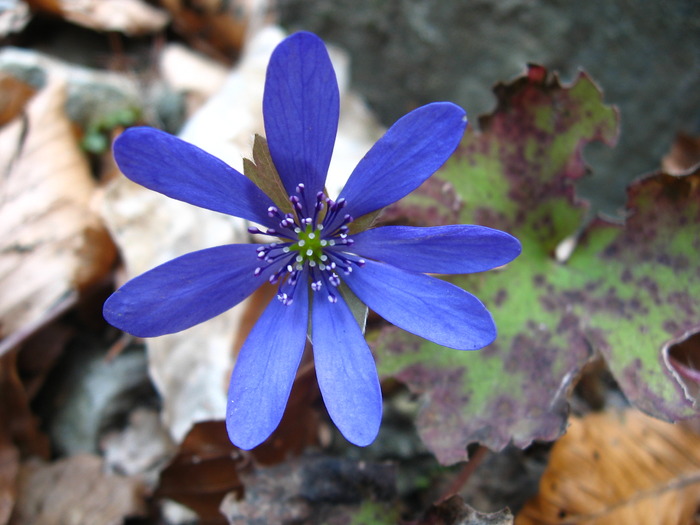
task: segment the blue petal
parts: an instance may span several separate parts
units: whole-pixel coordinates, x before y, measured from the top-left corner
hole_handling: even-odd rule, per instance
[[[267,209],[273,203],[254,183],[224,162],[193,145],[160,130],[146,127],[137,127],[126,130],[114,143],[114,157],[121,171],[134,182],[172,198],[203,208],[243,218],[258,223],[274,226],[267,214]]]
[[[463,135],[467,122],[466,115],[463,109],[451,103],[442,102],[425,105],[409,113],[397,121],[371,149],[356,167],[339,197],[347,199],[346,213],[356,218],[386,206],[400,199],[415,189],[439,168],[455,150]]]
[[[373,357],[365,341],[361,330],[344,300],[339,296],[337,303],[329,303],[324,289],[313,293],[313,331],[312,335],[316,373],[320,389],[327,409],[332,420],[348,441],[358,446],[368,446],[376,437],[381,422],[382,412],[381,390]]]
[[[307,203],[314,204],[316,193],[323,190],[337,132],[339,109],[339,93],[335,74],[325,46],[319,38],[311,33],[301,32],[286,38],[274,51],[269,62],[264,90],[263,111],[266,136],[272,158],[287,191],[291,196],[300,182],[304,184]]]
[[[508,263],[520,254],[521,246],[519,240],[504,232],[477,225],[450,225],[424,228],[401,226],[386,226],[364,231],[352,236],[354,242],[351,250],[361,256],[382,261],[408,271],[449,274],[456,274],[480,272]]]
[[[496,327],[489,312],[477,298],[456,286],[436,278],[405,271],[390,265],[367,260],[365,266],[356,269],[350,274],[344,276],[345,282],[360,299],[379,315],[400,328],[441,345],[460,350],[474,350],[490,344],[496,337]]]
[[[251,331],[240,352],[230,382],[226,423],[229,436],[232,442],[242,449],[249,450],[266,440],[279,424],[284,412],[305,345],[308,321],[308,289],[306,276],[301,275],[299,284],[295,288],[292,305],[286,306],[274,297]]]
[[[260,263],[256,251],[257,245],[240,245],[234,244],[211,248],[187,254],[159,266],[129,281],[110,296],[104,305],[103,312],[105,319],[112,325],[138,337],[153,337],[180,331],[219,315],[244,299],[266,280],[274,268],[269,268],[256,277],[253,272]]]

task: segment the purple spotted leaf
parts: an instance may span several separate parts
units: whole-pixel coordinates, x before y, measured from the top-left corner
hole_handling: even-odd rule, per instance
[[[636,181],[628,189],[628,217],[624,228],[598,220],[590,225],[568,264],[572,273],[584,271],[587,277],[579,287],[563,287],[551,296],[549,305],[556,308],[573,303],[588,340],[605,358],[610,369],[629,400],[646,413],[672,422],[697,415],[700,383],[697,345],[700,331],[700,166],[683,175],[656,173]]]
[[[557,78],[539,66],[531,66],[526,76],[495,88],[499,105],[493,114],[480,120],[480,132],[469,128],[455,156],[414,194],[386,210],[383,220],[410,222],[420,226],[471,222],[507,231],[522,240],[523,255],[504,270],[454,277],[450,281],[480,297],[492,313],[500,332],[496,342],[478,352],[455,352],[389,327],[376,334],[373,343],[381,376],[398,378],[424,400],[416,422],[421,438],[444,465],[465,459],[467,444],[477,441],[498,451],[511,442],[524,448],[534,440],[554,440],[565,430],[569,393],[581,368],[599,351],[630,401],[653,416],[674,420],[696,414],[698,369],[691,353],[676,351],[682,341],[700,330],[700,272],[697,261],[700,250],[700,180],[697,173],[676,177],[658,174],[636,182],[629,189],[629,217],[625,226],[597,219],[579,235],[588,206],[575,196],[574,181],[587,173],[581,149],[592,140],[614,145],[618,127],[616,110],[603,104],[601,93],[584,72],[569,86],[561,86]],[[574,251],[565,256],[566,245]]]

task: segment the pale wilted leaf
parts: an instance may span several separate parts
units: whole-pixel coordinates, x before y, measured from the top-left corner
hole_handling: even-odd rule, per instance
[[[211,96],[220,90],[227,77],[228,69],[223,65],[178,43],[171,43],[164,47],[159,60],[159,69],[164,81],[176,92],[183,93],[186,98],[186,114],[190,115],[197,109]]]
[[[23,463],[19,478],[19,493],[15,511],[15,525],[39,524],[46,525],[62,525],[68,523],[72,525],[121,524],[125,517],[145,515],[145,492],[141,482],[134,478],[107,474],[103,470],[103,462],[99,457],[87,454],[81,454],[47,464],[37,460]]]
[[[0,308],[1,336],[6,337],[40,321],[48,311],[67,296],[97,281],[109,272],[116,254],[110,239],[97,215],[90,209],[95,187],[87,161],[79,149],[71,132],[71,126],[63,111],[65,92],[63,84],[51,82],[28,103],[25,118],[18,118],[0,130],[0,170],[2,174],[0,200]]]
[[[24,1],[16,0],[10,0],[9,2],[5,2],[0,9],[0,38],[5,38],[13,33],[17,33],[23,30],[31,18],[31,14],[28,5]]]

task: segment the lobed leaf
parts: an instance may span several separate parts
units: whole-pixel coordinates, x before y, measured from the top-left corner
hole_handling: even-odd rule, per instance
[[[700,332],[700,270],[696,259],[700,246],[700,169],[678,176],[658,173],[639,180],[629,187],[628,218],[624,226],[598,218],[583,228],[586,204],[576,199],[573,182],[587,172],[581,156],[583,145],[596,139],[612,145],[617,132],[617,113],[602,103],[600,92],[583,72],[572,86],[563,87],[541,67],[532,66],[525,77],[495,89],[500,101],[493,115],[481,119],[481,133],[469,130],[455,156],[418,194],[403,201],[389,215],[404,215],[429,224],[455,222],[474,223],[502,229],[518,237],[523,245],[523,255],[503,271],[456,277],[449,280],[479,297],[492,312],[500,333],[495,343],[476,353],[458,353],[389,328],[378,335],[374,345],[382,375],[396,377],[425,398],[417,423],[422,438],[443,464],[465,459],[465,445],[476,440],[498,451],[510,442],[523,447],[537,439],[554,440],[564,431],[568,409],[567,395],[583,365],[599,351],[625,394],[635,406],[661,419],[676,420],[697,414],[696,400],[700,387],[695,353],[683,346]],[[573,251],[567,258],[560,249],[566,242]]]

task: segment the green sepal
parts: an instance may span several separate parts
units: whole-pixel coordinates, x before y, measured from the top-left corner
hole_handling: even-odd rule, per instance
[[[253,152],[253,160],[245,158],[243,160],[244,175],[257,185],[264,193],[268,195],[275,205],[284,213],[295,213],[289,199],[288,194],[272,160],[267,142],[265,138],[256,134],[254,139]]]
[[[363,334],[365,333],[368,314],[368,308],[342,281],[338,289],[338,290],[350,309]],[[313,300],[309,300],[309,316],[307,328],[307,337],[309,342],[313,342],[312,334]],[[317,292],[310,291],[309,293],[312,294]]]
[[[341,283],[338,289],[341,295],[349,307],[363,334],[365,333],[368,314],[368,308],[352,291],[349,287],[343,283]]]

